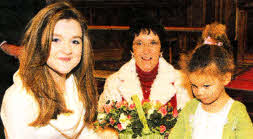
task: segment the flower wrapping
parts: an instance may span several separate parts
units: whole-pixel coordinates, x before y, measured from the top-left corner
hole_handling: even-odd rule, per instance
[[[164,104],[158,101],[152,101],[146,100],[140,101],[137,95],[132,96],[133,103],[128,103],[123,100],[119,102],[115,101],[109,101],[104,105],[102,109],[98,111],[97,121],[94,123],[95,127],[100,128],[107,128],[107,127],[115,129],[119,134],[119,138],[123,139],[134,138],[148,138],[157,139],[164,138],[165,135],[168,135],[171,129],[176,124],[178,112],[177,109],[173,109],[170,103]]]

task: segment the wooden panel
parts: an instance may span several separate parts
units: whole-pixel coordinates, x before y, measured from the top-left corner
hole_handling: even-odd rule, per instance
[[[203,27],[165,27],[165,30],[168,31],[186,32],[201,32],[203,29]],[[89,25],[88,28],[90,30],[128,30],[129,28],[129,26],[103,26]]]

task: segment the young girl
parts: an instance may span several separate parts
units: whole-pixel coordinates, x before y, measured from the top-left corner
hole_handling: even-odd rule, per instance
[[[97,103],[97,92],[94,84],[92,55],[87,30],[87,25],[85,20],[77,10],[67,3],[62,2],[50,5],[41,10],[29,23],[25,33],[22,45],[24,48],[21,55],[19,56],[20,64],[19,70],[14,75],[14,84],[5,92],[1,110],[1,117],[4,125],[6,138],[13,139],[58,139],[67,138],[71,139],[82,138],[97,138],[97,136],[88,125],[94,120]]]
[[[236,139],[253,139],[253,130],[252,123],[244,105],[241,103],[232,99],[225,91],[224,86],[230,82],[233,69],[234,68],[232,56],[222,47],[216,45],[212,45],[204,44],[196,49],[190,58],[189,63],[186,64],[190,82],[191,82],[192,90],[196,98],[189,102],[179,115],[178,121],[171,133],[169,138],[172,139],[190,138],[197,139]]]

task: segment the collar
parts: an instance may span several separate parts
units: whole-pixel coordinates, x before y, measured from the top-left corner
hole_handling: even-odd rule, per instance
[[[143,71],[136,63],[136,71],[141,82],[153,81],[155,79],[158,72],[158,68],[159,62],[157,64],[151,71],[147,72]]]
[[[151,101],[155,101],[158,100],[162,103],[164,104],[166,103],[175,95],[176,91],[174,84],[176,77],[175,73],[176,71],[173,67],[173,66],[168,63],[163,57],[159,58],[159,62],[158,73],[151,87],[150,98]],[[129,62],[122,66],[118,73],[118,78],[120,81],[120,83],[118,87],[120,91],[122,97],[129,102],[131,102],[131,96],[135,94],[137,94],[140,99],[142,100],[143,98],[141,86],[138,76],[136,71],[135,60],[133,57]]]

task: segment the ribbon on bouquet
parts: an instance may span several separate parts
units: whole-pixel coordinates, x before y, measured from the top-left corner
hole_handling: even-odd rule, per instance
[[[150,132],[150,130],[148,126],[144,111],[143,110],[140,99],[139,98],[137,95],[134,95],[131,97],[136,107],[136,108],[139,118],[143,125],[144,126],[143,131],[144,134],[149,134]]]

